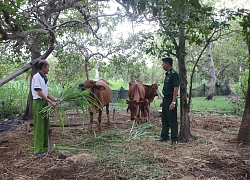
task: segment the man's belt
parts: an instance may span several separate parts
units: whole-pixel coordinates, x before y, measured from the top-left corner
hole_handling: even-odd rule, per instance
[[[173,97],[172,93],[171,95],[164,95],[164,98],[169,98]]]

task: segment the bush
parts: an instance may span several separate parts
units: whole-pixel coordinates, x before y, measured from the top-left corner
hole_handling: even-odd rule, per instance
[[[13,101],[1,101],[0,104],[0,119],[6,118],[12,116],[16,116],[17,114],[21,114],[22,112],[19,105],[14,103]]]
[[[25,81],[20,80],[16,81],[12,81],[4,85],[0,88],[0,119],[9,117],[14,115],[23,113],[26,107],[29,90],[29,81]]]

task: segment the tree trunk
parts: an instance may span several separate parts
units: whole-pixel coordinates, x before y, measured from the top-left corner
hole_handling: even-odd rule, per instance
[[[39,57],[40,58],[33,59],[32,62],[28,63],[27,65],[20,69],[16,71],[2,79],[0,79],[0,87],[5,84],[12,80],[18,76],[29,70],[32,66],[32,65],[37,63],[41,58]]]
[[[211,83],[210,86],[209,92],[206,98],[208,100],[212,100],[212,99],[214,95],[216,82],[216,78],[214,64],[212,53],[211,48],[211,43],[209,43],[207,47],[208,53],[208,57],[210,64],[210,74],[211,72],[210,83]]]
[[[31,74],[30,83],[30,88],[28,98],[28,113],[29,111],[28,116],[28,120],[31,120],[33,118],[32,111],[33,99],[31,91],[31,83],[33,75],[37,73],[38,70],[37,70],[36,66],[38,62],[32,66]],[[32,57],[31,56],[32,60],[37,58],[41,56],[40,51],[39,52],[37,51],[33,51],[32,53],[31,51]]]
[[[190,130],[190,129],[189,108],[187,102],[187,76],[185,60],[186,53],[185,50],[185,27],[183,26],[179,28],[179,48],[177,51],[178,64],[179,68],[180,82],[180,115],[181,113],[180,122],[180,127],[179,140],[183,142],[185,142],[189,141],[192,136]]]
[[[250,64],[249,65],[249,69],[248,84],[248,88],[246,98],[245,107],[244,111],[240,128],[238,133],[237,140],[240,141],[246,142],[250,142]],[[250,56],[250,33],[250,32],[248,32],[248,42],[247,40],[248,52]],[[248,59],[250,63],[250,57]]]
[[[246,142],[250,142],[250,74],[249,72],[248,83],[248,87],[246,99],[244,112],[243,115],[241,125],[238,133],[237,140],[240,141]],[[250,71],[250,66],[249,69]]]

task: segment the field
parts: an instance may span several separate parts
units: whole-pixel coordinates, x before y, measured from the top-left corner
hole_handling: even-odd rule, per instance
[[[130,121],[129,113],[124,109],[120,109],[112,105],[111,110],[112,123],[108,126],[106,123],[106,115],[103,114],[102,133],[97,133],[96,120],[94,127],[95,132],[92,134],[88,134],[88,120],[71,111],[67,112],[70,120],[70,127],[67,126],[67,120],[64,125],[64,129],[60,126],[56,118],[51,118],[53,151],[42,157],[35,156],[32,149],[33,143],[33,132],[29,122],[20,123],[14,131],[5,132],[1,133],[0,146],[0,171],[1,179],[16,180],[26,179],[45,180],[88,179],[105,180],[118,179],[122,180],[135,179],[141,180],[148,179],[160,180],[165,179],[183,179],[187,180],[200,179],[240,179],[245,180],[250,179],[250,146],[237,142],[236,139],[241,119],[240,117],[227,116],[213,113],[209,114],[192,114],[191,119],[191,133],[199,138],[196,140],[191,140],[187,143],[181,143],[175,148],[171,146],[170,142],[158,142],[154,140],[160,136],[161,124],[159,114],[157,110],[152,110],[150,122],[139,125],[137,125]]]

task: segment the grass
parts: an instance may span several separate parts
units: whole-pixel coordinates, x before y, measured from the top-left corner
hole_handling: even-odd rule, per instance
[[[205,114],[216,113],[228,115],[237,115],[235,114],[236,110],[236,105],[235,103],[231,103],[229,98],[226,96],[215,96],[214,99],[209,101],[203,99],[206,97],[196,97],[192,98],[191,108],[191,112],[199,114]],[[152,103],[150,105],[151,109],[158,110],[160,110],[161,109],[160,104],[162,101],[162,99],[157,97],[156,97]],[[114,105],[119,109],[126,109],[127,107],[126,101],[125,99],[121,99],[116,103],[111,103],[111,106]],[[180,110],[180,99],[178,99],[178,113]],[[239,113],[241,114],[243,113],[243,109],[239,109]],[[240,105],[242,106],[245,104],[243,103]]]
[[[28,81],[24,81],[20,80],[18,81],[12,81],[4,85],[0,88],[0,119],[3,118],[5,118],[11,116],[15,116],[15,115],[23,113],[26,107],[27,100],[29,91],[28,86]]]
[[[228,97],[226,96],[216,96],[212,99],[214,100],[206,101],[208,100],[204,100],[204,97],[198,97],[192,98],[191,111],[193,112],[206,113],[204,114],[211,113],[227,114],[230,115],[235,114],[236,109],[236,105],[229,102],[230,101]]]
[[[87,135],[81,135],[84,136],[80,139],[85,139],[85,142],[80,144],[77,148],[84,149],[84,153],[88,153],[96,156],[99,160],[100,168],[110,167],[110,169],[114,169],[118,172],[122,172],[120,178],[131,179],[146,179],[151,177],[155,177],[164,176],[166,172],[167,174],[172,172],[169,171],[167,172],[164,171],[164,162],[159,161],[153,156],[155,156],[153,151],[148,151],[148,146],[146,141],[154,131],[149,124],[144,124],[133,129],[132,132],[128,131],[119,131],[121,132],[113,131],[104,132],[101,134],[96,136],[92,139]],[[140,132],[142,129],[149,135],[145,136],[139,136],[136,138],[130,138],[131,136],[135,136],[136,131]],[[123,175],[126,174],[126,176]]]
[[[209,101],[205,100],[204,101],[205,97],[196,97],[192,98],[191,108],[190,110],[195,113],[196,112],[199,114],[204,114],[215,113],[231,115],[235,115],[236,108],[236,104],[235,103],[231,103],[229,98],[226,96],[216,96],[213,98],[214,99]],[[162,101],[161,99],[155,98],[155,99],[151,104],[151,108],[154,109],[162,109],[160,108],[160,104]],[[178,99],[178,108],[180,108],[180,99]]]

